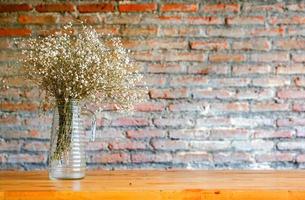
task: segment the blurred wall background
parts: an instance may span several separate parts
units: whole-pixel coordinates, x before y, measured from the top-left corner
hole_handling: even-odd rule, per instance
[[[39,117],[38,108],[40,98],[38,90],[34,85],[17,75],[20,65],[16,62],[24,45],[16,45],[13,39],[48,35],[66,23],[71,22],[78,25],[78,18],[95,27],[98,32],[122,37],[125,47],[132,50],[133,56],[144,75],[149,89],[149,101],[135,106],[136,111],[128,115],[112,111],[112,106],[99,114],[97,140],[87,145],[88,165],[92,168],[119,169],[140,168],[158,169],[177,168],[239,168],[243,169],[264,168],[305,168],[305,120],[304,116],[305,80],[305,4],[301,2],[285,1],[244,1],[240,3],[233,1],[145,1],[137,1],[49,1],[0,1],[0,76],[9,76],[10,89],[1,91],[0,100],[0,168],[26,170],[47,168],[47,156],[52,116],[50,110]]]

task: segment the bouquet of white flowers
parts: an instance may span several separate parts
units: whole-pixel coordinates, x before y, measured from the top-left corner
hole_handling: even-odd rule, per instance
[[[81,25],[81,29],[76,33],[73,33],[71,24],[63,26],[63,29],[47,37],[31,38],[27,40],[28,48],[21,53],[25,56],[21,59],[23,66],[23,71],[29,79],[39,86],[39,88],[46,92],[46,97],[55,99],[55,104],[58,108],[59,124],[56,149],[52,157],[54,159],[59,159],[69,148],[71,137],[71,125],[72,121],[71,106],[74,101],[90,101],[98,103],[113,103],[120,108],[126,109],[131,108],[133,104],[142,100],[146,89],[137,87],[138,82],[141,81],[142,76],[132,63],[129,57],[128,52],[122,45],[120,39],[107,36],[103,38],[91,26]]]

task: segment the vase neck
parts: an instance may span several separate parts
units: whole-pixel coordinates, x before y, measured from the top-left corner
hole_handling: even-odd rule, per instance
[[[81,101],[72,99],[71,100],[63,101],[57,101],[57,107],[60,108],[68,108],[73,109],[81,107]]]

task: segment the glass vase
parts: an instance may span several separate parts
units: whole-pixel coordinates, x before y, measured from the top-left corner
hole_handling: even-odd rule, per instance
[[[57,103],[57,104],[53,112],[53,118],[50,145],[49,158],[48,156],[49,166],[49,179],[81,179],[85,177],[86,163],[85,147],[87,140],[85,126],[84,122],[86,118],[91,117],[91,140],[94,141],[95,137],[96,122],[96,118],[94,113],[82,107],[80,102],[75,100],[69,100],[69,101]]]

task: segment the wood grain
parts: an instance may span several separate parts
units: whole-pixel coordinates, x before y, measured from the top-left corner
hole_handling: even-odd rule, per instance
[[[197,170],[189,171],[185,170],[167,171],[149,171],[145,170],[131,171],[100,171],[88,171],[85,179],[81,180],[49,180],[47,172],[43,171],[22,172],[14,171],[4,171],[0,172],[0,200],[31,199],[71,199],[75,200],[86,199],[150,199],[154,200],[163,199],[180,199],[195,200],[199,199],[210,200],[243,200],[266,199],[271,200],[275,199],[280,200],[305,200],[305,171],[207,171]]]

